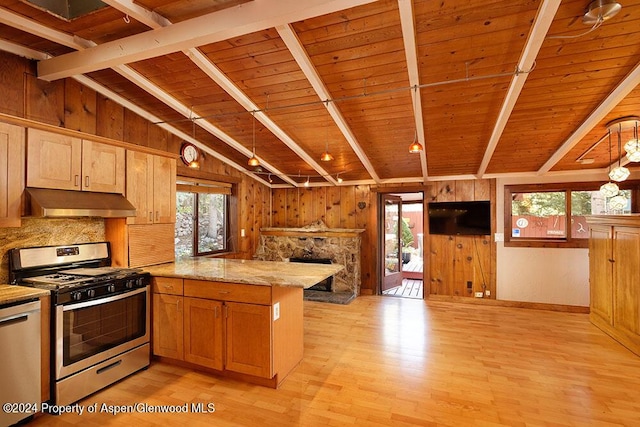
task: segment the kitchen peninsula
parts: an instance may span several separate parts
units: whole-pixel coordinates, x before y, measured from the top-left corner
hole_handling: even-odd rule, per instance
[[[303,356],[303,290],[342,270],[343,266],[335,264],[314,264],[209,258],[191,258],[145,268],[152,276],[153,355],[161,360],[211,372],[266,386],[276,388],[300,362]]]

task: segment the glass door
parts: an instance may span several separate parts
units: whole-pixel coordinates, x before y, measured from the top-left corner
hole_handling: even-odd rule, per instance
[[[386,194],[383,195],[384,215],[384,223],[383,228],[384,236],[383,255],[382,292],[402,285],[402,264],[401,241],[402,201],[401,197]]]

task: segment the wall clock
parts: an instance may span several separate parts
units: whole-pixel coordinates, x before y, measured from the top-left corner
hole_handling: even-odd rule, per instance
[[[184,143],[181,148],[181,158],[183,162],[187,165],[191,165],[195,162],[197,162],[199,156],[199,152],[196,146],[190,143]]]

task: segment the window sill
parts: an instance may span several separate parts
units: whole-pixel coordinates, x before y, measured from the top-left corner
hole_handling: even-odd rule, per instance
[[[516,241],[512,240],[504,240],[504,247],[527,247],[532,248],[536,247],[541,248],[588,248],[589,244],[588,239],[580,239],[582,240],[564,241],[550,241],[528,240],[520,240]]]

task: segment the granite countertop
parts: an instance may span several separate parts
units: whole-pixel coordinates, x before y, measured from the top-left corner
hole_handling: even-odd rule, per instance
[[[145,267],[143,268],[153,276],[170,277],[257,285],[308,288],[342,270],[344,266],[337,264],[318,264],[249,260],[243,260],[199,257],[181,260],[171,263]]]
[[[0,305],[15,303],[45,296],[50,294],[50,291],[42,289],[24,286],[3,284],[0,284]]]

